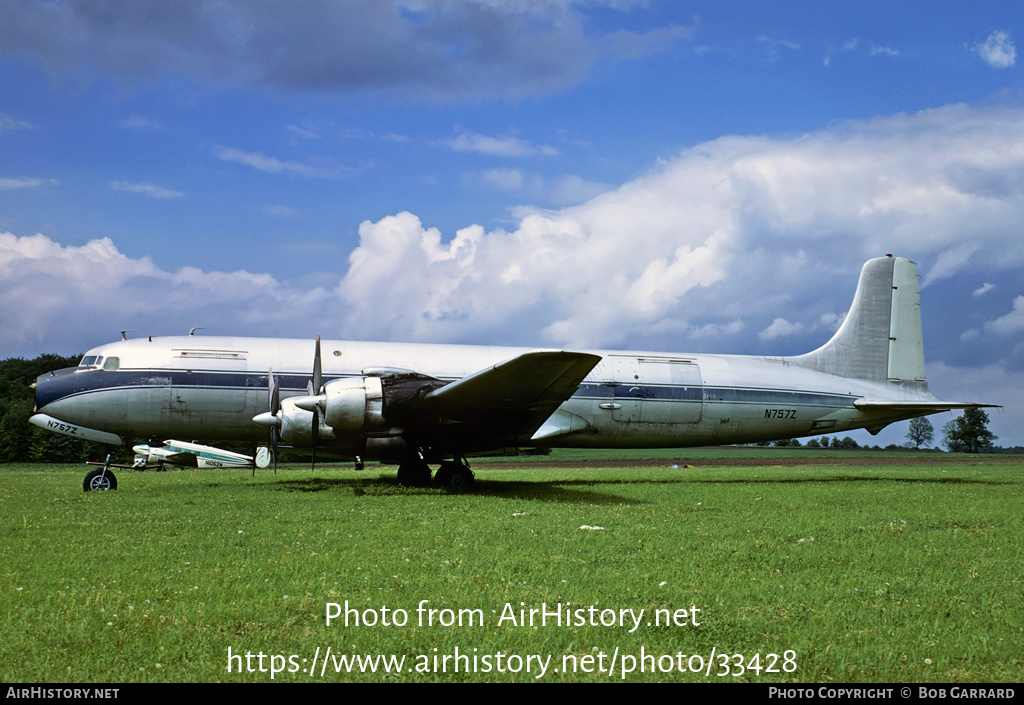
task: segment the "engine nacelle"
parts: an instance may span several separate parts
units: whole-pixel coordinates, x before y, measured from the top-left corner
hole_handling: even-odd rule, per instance
[[[276,414],[264,413],[254,417],[254,421],[263,425],[279,427],[280,441],[303,446],[312,442],[314,419],[322,412],[322,418],[317,424],[317,442],[332,447],[363,448],[367,439],[391,439],[399,437],[403,431],[402,425],[394,425],[384,418],[384,410],[388,402],[384,392],[385,384],[380,376],[367,375],[358,377],[336,379],[324,385],[320,393],[314,396],[295,396],[282,399],[280,411]],[[421,380],[416,381],[414,392],[424,386]],[[391,399],[392,403],[401,406],[401,396],[398,402]],[[361,449],[352,452],[362,454]],[[405,390],[404,395],[409,396],[409,391]],[[391,381],[392,393],[395,384]],[[432,380],[439,385],[444,383]]]
[[[321,397],[325,421],[336,433],[359,432],[373,435],[383,433],[387,434],[391,429],[384,417],[384,398],[381,377],[358,377],[338,379],[325,384]]]
[[[312,440],[312,429],[314,413],[297,406],[293,398],[287,398],[281,401],[280,424],[280,439],[287,444],[293,444],[303,446],[309,445]],[[318,427],[318,438],[321,442],[334,440],[333,429],[321,423]]]

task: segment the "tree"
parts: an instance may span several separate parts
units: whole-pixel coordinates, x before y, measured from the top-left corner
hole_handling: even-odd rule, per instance
[[[859,448],[859,444],[849,436],[839,439],[833,435],[831,442],[831,447],[839,449],[854,449]]]
[[[9,399],[5,398],[0,413],[0,463],[24,461],[28,456],[31,446],[34,428],[26,422],[32,411],[32,401],[28,399]]]
[[[925,445],[932,443],[934,436],[934,430],[932,425],[928,419],[924,417],[918,417],[911,420],[909,424],[909,429],[906,437],[910,442],[914,444],[915,449],[919,449],[923,443]]]
[[[944,437],[944,443],[951,452],[956,452],[960,450],[971,453],[976,453],[991,446],[997,437],[986,428],[989,421],[987,414],[979,408],[971,408],[965,410],[961,416],[949,422],[943,427]]]
[[[943,437],[943,443],[949,452],[965,452],[965,445],[955,437],[956,431],[956,420],[952,420],[943,425],[942,429]]]
[[[45,354],[31,360],[12,358],[0,360],[0,463],[15,462],[78,462],[88,459],[101,459],[112,449],[108,446],[56,434],[29,425],[28,420],[33,412],[34,393],[30,385],[38,376],[57,369],[75,366],[81,356],[66,357],[53,354]]]

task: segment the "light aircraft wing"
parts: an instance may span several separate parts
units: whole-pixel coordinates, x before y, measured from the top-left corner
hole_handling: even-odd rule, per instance
[[[532,351],[520,355],[475,373],[432,391],[424,397],[422,407],[427,412],[448,419],[470,423],[511,422],[518,437],[528,439],[560,405],[575,393],[583,379],[601,361],[601,356],[587,353],[564,351]]]
[[[195,454],[184,452],[178,453],[168,453],[160,455],[160,459],[175,465],[190,467],[197,467],[198,465],[197,457]]]

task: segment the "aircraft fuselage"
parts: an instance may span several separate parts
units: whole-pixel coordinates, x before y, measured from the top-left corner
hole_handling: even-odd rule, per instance
[[[893,421],[918,415],[898,410],[863,411],[853,405],[859,399],[893,395],[893,388],[885,382],[845,378],[813,370],[783,358],[743,356],[590,351],[602,358],[576,390],[529,439],[487,433],[486,447],[499,440],[503,445],[624,448],[677,447],[739,443],[842,432],[863,427],[876,430]],[[37,411],[64,422],[125,437],[173,437],[205,442],[232,441],[266,442],[267,429],[253,422],[253,417],[268,410],[268,377],[273,370],[283,399],[306,394],[314,352],[313,340],[183,336],[119,341],[90,350],[82,366],[41,376],[37,383]],[[339,379],[386,374],[388,370],[411,370],[449,383],[529,351],[522,348],[453,345],[323,341],[323,383]],[[343,454],[374,457],[374,436],[395,437],[401,428],[346,441],[336,435],[333,442]],[[911,388],[905,392],[906,399],[935,399]]]

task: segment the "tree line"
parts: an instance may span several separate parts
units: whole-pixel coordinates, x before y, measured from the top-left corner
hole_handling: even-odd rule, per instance
[[[950,452],[967,453],[1024,454],[1024,447],[1018,446],[1004,448],[993,444],[999,438],[988,429],[989,417],[981,408],[967,409],[958,417],[946,423],[942,428],[941,444]],[[804,443],[797,439],[787,439],[759,442],[751,445],[766,447],[801,447],[813,449],[857,449],[862,447],[849,435],[843,438],[823,436],[818,438],[811,438]],[[920,449],[922,446],[927,447],[935,441],[935,431],[930,421],[924,416],[910,420],[906,444],[902,448]],[[885,450],[898,449],[902,446],[890,445]]]
[[[994,446],[994,441],[998,439],[988,428],[989,419],[987,413],[979,408],[968,408],[958,417],[946,423],[942,428],[942,444],[951,452],[965,452],[969,453],[988,452],[1019,452],[1017,448],[1005,449]],[[915,448],[932,443],[934,439],[934,427],[926,417],[918,417],[910,421],[906,438]]]
[[[55,354],[44,354],[33,359],[11,358],[0,361],[0,463],[23,462],[62,463],[84,462],[88,460],[103,460],[109,452],[121,462],[129,460],[132,453],[130,446],[115,447],[52,433],[29,424],[28,419],[33,413],[35,401],[32,385],[37,377],[53,370],[76,366],[82,356],[63,356]]]

